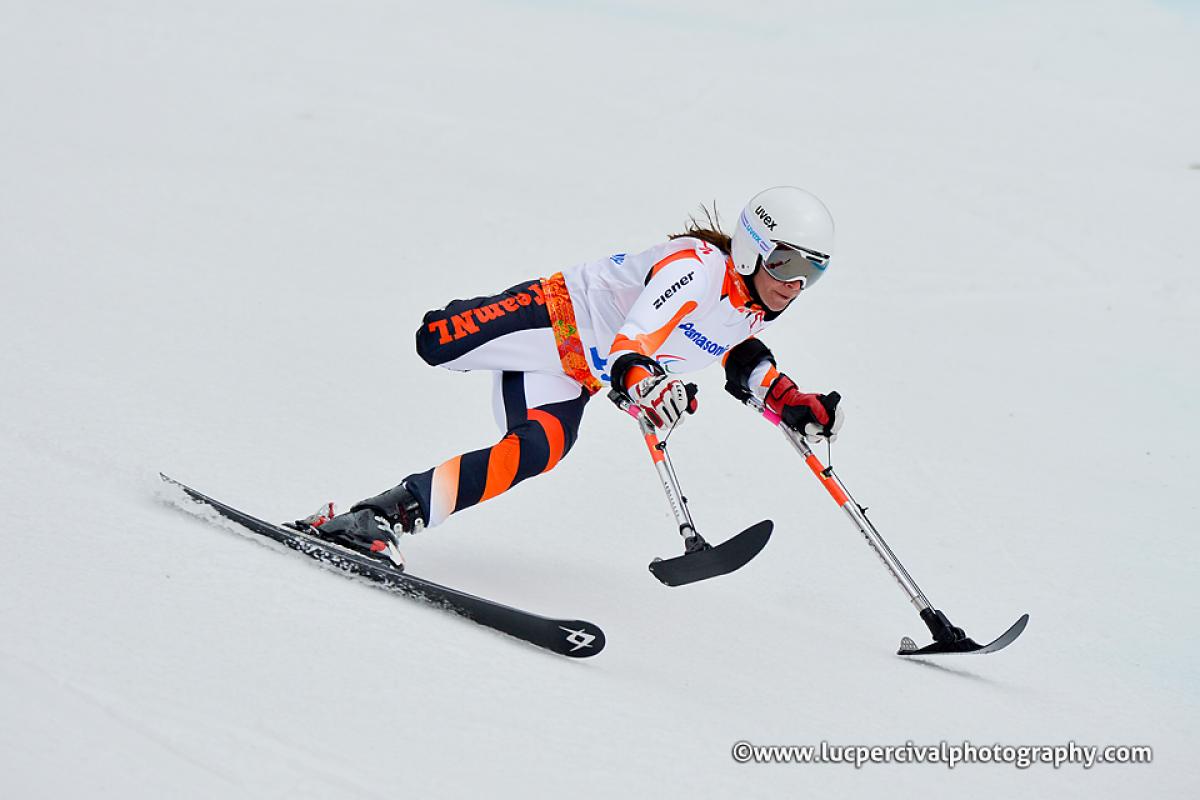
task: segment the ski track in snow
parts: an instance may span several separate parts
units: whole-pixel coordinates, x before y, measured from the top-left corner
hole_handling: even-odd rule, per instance
[[[6,514],[0,589],[0,797],[48,797],[739,796],[1195,797],[1198,696],[1197,389],[1200,115],[1193,101],[1200,23],[1187,3],[953,5],[640,3],[289,3],[69,4],[54,0],[7,9],[0,36],[0,295],[6,299],[0,366],[0,503]],[[780,181],[805,185],[827,201],[840,228],[833,270],[767,337],[782,367],[805,388],[841,390],[849,414],[832,462],[931,600],[982,643],[1028,612],[1031,624],[1014,646],[992,656],[902,659],[893,654],[902,635],[925,642],[923,626],[868,548],[780,438],[723,394],[720,373],[699,374],[701,411],[670,442],[700,532],[717,541],[767,516],[777,525],[767,549],[739,573],[671,590],[648,575],[648,561],[678,551],[673,523],[630,421],[596,397],[571,455],[553,472],[407,541],[413,573],[533,612],[596,621],[609,641],[597,658],[575,662],[327,571],[282,548],[253,546],[178,512],[158,470],[265,519],[295,519],[329,498],[349,504],[447,456],[493,442],[488,376],[429,370],[412,351],[412,332],[425,310],[603,255],[653,244],[714,198],[728,226],[751,193]],[[738,739],[761,744],[1149,744],[1154,764],[1094,766],[736,765],[729,751]]]

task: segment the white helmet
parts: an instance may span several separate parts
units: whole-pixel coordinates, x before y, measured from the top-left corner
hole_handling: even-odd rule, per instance
[[[813,194],[793,186],[780,186],[765,190],[755,195],[742,211],[732,238],[732,257],[737,273],[750,276],[761,264],[775,279],[787,281],[803,281],[802,287],[806,289],[819,279],[827,267],[833,251],[834,239],[834,225],[832,217],[825,205]]]

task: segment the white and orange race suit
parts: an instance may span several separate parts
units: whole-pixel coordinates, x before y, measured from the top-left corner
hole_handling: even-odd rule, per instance
[[[493,412],[504,437],[492,446],[455,456],[432,468],[404,479],[420,503],[427,527],[437,525],[449,515],[500,494],[521,481],[554,468],[574,444],[587,400],[612,380],[612,368],[637,361],[670,374],[692,373],[729,356],[739,344],[746,343],[726,366],[727,378],[736,362],[736,384],[762,401],[777,373],[769,350],[752,337],[769,327],[774,316],[753,299],[745,281],[722,250],[696,237],[679,237],[635,254],[620,254],[570,267],[548,278],[527,280],[495,295],[456,300],[426,314],[416,334],[416,351],[427,363],[455,370],[487,370],[494,373]],[[621,390],[628,389],[631,380],[621,375]]]
[[[675,238],[639,253],[617,255],[562,270],[591,374],[606,384],[612,379],[608,368],[623,354],[636,353],[655,360],[669,375],[696,372],[723,358],[735,346],[770,327],[774,316],[752,299],[744,278],[734,270],[731,259],[716,247],[695,237]],[[761,401],[776,374],[768,361],[757,368],[750,387]]]

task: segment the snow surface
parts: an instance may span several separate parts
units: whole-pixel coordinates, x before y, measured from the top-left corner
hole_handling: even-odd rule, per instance
[[[512,2],[10,0],[0,5],[0,447],[4,545],[0,562],[0,795],[7,798],[612,796],[1197,797],[1197,433],[1200,217],[1200,16],[1189,2],[990,3]],[[703,531],[716,539],[769,515],[778,532],[762,556],[736,575],[675,590],[656,584],[645,564],[678,548],[667,508],[629,420],[601,401],[591,405],[578,446],[560,468],[409,543],[413,572],[538,612],[594,619],[609,635],[603,655],[576,663],[340,577],[183,514],[159,498],[158,469],[271,519],[295,518],[331,498],[350,503],[448,455],[494,441],[486,377],[428,369],[412,352],[412,333],[424,310],[593,257],[651,245],[715,198],[729,221],[752,192],[780,182],[803,184],[825,198],[840,226],[832,272],[768,337],[784,368],[806,386],[843,392],[849,418],[833,462],[930,597],[979,640],[997,635],[1024,611],[1032,621],[1019,643],[996,656],[912,663],[892,655],[901,636],[926,634],[892,580],[779,436],[722,393],[719,373],[702,374],[702,412],[673,438],[675,460]],[[735,765],[729,751],[739,738],[758,743],[1152,744],[1154,764],[1094,767]]]

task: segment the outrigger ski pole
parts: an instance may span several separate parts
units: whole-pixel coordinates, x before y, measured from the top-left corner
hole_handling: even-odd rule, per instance
[[[902,638],[897,655],[906,656],[944,654],[991,653],[1004,648],[1020,636],[1027,624],[1029,615],[1024,613],[1004,634],[984,646],[970,639],[962,629],[953,625],[942,611],[935,609],[866,515],[867,509],[856,502],[831,466],[825,467],[809,446],[802,434],[781,423],[778,417],[769,413],[763,415],[781,430],[831,496],[846,513],[916,608],[933,637],[934,643],[920,648],[907,636]],[[754,397],[746,402],[761,412],[765,409]]]
[[[759,553],[770,538],[774,524],[768,519],[757,523],[719,545],[712,546],[697,531],[667,452],[666,441],[660,441],[652,424],[638,406],[615,390],[608,393],[610,400],[637,421],[683,539],[684,551],[682,555],[667,559],[655,558],[649,565],[650,572],[663,583],[669,586],[683,585],[729,573],[742,567]],[[694,386],[689,385],[689,392],[695,392]]]

